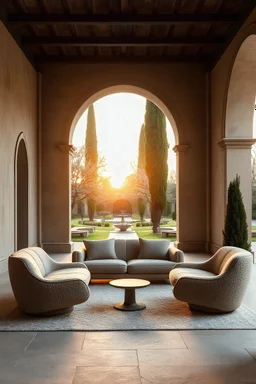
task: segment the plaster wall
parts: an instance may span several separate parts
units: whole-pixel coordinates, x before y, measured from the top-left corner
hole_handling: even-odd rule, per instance
[[[119,93],[127,86],[138,87],[155,96],[165,105],[172,115],[176,123],[178,134],[177,142],[178,146],[179,166],[178,172],[179,184],[179,218],[178,241],[183,249],[205,249],[206,233],[206,164],[205,160],[206,152],[205,81],[205,71],[203,67],[197,64],[72,64],[68,63],[54,64],[44,64],[40,69],[43,75],[42,94],[42,240],[44,248],[50,251],[70,251],[71,247],[70,230],[70,190],[69,147],[72,137],[70,131],[73,121],[82,105],[89,99],[93,100],[94,95],[110,87],[119,86]],[[187,145],[185,152],[179,152],[183,145]],[[61,149],[57,146],[62,145]]]
[[[218,143],[224,138],[248,138],[252,137],[251,129],[246,124],[246,120],[251,119],[253,112],[253,108],[251,113],[241,113],[242,109],[237,109],[242,103],[248,105],[248,86],[242,81],[248,68],[246,65],[235,67],[235,80],[231,85],[231,89],[239,89],[240,95],[240,101],[230,98],[229,106],[227,109],[227,102],[229,91],[230,80],[234,63],[238,52],[243,42],[247,37],[256,33],[256,11],[253,11],[236,36],[226,50],[211,73],[211,252],[216,251],[222,244],[223,237],[222,232],[224,225],[227,195],[227,189],[230,181],[235,175],[235,173],[240,173],[241,177],[241,188],[247,212],[247,217],[250,217],[250,213],[251,199],[249,190],[251,189],[249,177],[250,169],[248,166],[250,153],[250,149],[248,146],[246,155],[243,146],[239,149],[222,148]],[[255,83],[255,79],[252,74],[251,81]],[[250,221],[248,227],[250,230]]]
[[[8,257],[15,249],[15,148],[19,136],[23,131],[23,135],[26,145],[28,158],[29,176],[29,236],[28,241],[31,246],[37,244],[37,173],[38,169],[37,160],[37,75],[35,71],[2,23],[0,21],[0,273],[7,269],[7,263]]]

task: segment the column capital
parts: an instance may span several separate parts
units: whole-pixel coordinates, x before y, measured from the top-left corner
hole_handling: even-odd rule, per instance
[[[75,147],[73,145],[67,144],[59,144],[58,147],[61,151],[61,152],[66,153],[70,153],[68,154],[73,155],[74,151],[75,151]]]
[[[252,145],[254,145],[256,142],[256,138],[224,138],[218,142],[218,144],[221,148],[226,149],[251,149]]]
[[[176,154],[180,152],[185,152],[189,147],[189,145],[187,144],[180,144],[176,145],[172,148],[173,150]]]

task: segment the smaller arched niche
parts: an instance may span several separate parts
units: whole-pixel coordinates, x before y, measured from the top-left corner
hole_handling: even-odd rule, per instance
[[[15,166],[15,197],[16,205],[15,214],[16,218],[15,223],[16,242],[15,246],[16,250],[24,248],[28,246],[28,163],[27,152],[25,142],[22,134],[18,140],[16,145]]]

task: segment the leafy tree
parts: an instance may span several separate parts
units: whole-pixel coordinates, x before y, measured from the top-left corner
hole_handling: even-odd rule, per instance
[[[223,245],[233,246],[242,248],[250,251],[250,243],[248,243],[248,227],[246,217],[246,213],[240,189],[240,177],[236,174],[236,178],[230,182],[228,190],[228,199],[226,215],[225,222],[225,227],[223,233]]]
[[[150,195],[151,197],[151,218],[153,225],[153,233],[157,233],[158,226],[159,228],[161,216],[165,207],[168,169],[167,161],[168,155],[168,144],[166,130],[166,121],[165,116],[161,110],[153,103],[147,99],[146,105],[145,122],[145,156],[146,162],[145,167],[148,178]]]
[[[94,201],[100,202],[104,199],[104,195],[101,187],[103,183],[104,179],[101,174],[106,167],[105,158],[99,155],[98,163],[97,165],[93,165],[90,160],[85,163],[85,151],[84,146],[80,147],[76,148],[73,154],[71,166],[71,208],[73,209],[75,205],[81,202],[85,199],[93,198]],[[96,172],[99,178],[95,179],[95,174]]]
[[[97,182],[98,176],[97,172],[98,156],[97,143],[96,126],[94,108],[93,104],[88,108],[87,125],[86,131],[85,148],[85,164],[90,163],[95,170],[93,173],[92,177],[95,182]],[[91,195],[88,199],[88,210],[89,220],[93,221],[95,215],[96,201]]]
[[[167,191],[166,195],[167,203],[166,214],[167,216],[172,215],[173,211],[171,210],[170,209],[170,204],[171,206],[173,202],[176,207],[176,173],[174,169],[172,169],[169,174],[169,177],[167,183]]]

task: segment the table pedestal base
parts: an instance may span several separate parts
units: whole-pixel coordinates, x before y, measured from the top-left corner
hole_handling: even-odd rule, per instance
[[[147,307],[146,306],[146,305],[142,303],[136,303],[135,290],[135,288],[126,288],[125,291],[125,297],[124,302],[118,303],[114,305],[115,308],[120,310],[129,311],[134,311],[141,310]]]

